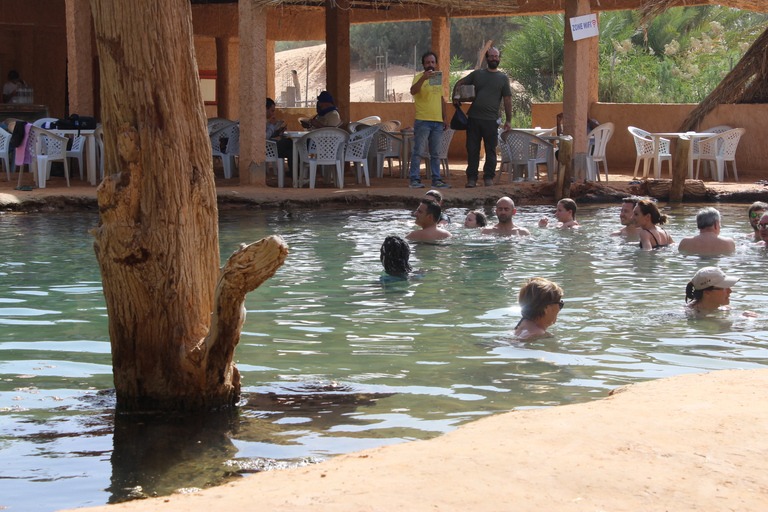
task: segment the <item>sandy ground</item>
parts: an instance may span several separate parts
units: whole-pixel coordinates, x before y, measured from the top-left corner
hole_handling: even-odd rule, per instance
[[[705,374],[691,374],[621,387],[604,400],[581,404],[506,413],[474,422],[436,439],[389,446],[340,456],[318,465],[249,476],[240,481],[189,495],[179,495],[87,509],[97,511],[223,511],[244,510],[338,512],[389,511],[590,511],[768,511],[768,435],[768,370],[726,370]]]
[[[215,169],[219,208],[226,209],[249,207],[287,207],[303,205],[334,204],[352,206],[417,206],[416,200],[428,189],[409,189],[408,180],[399,178],[399,171],[396,162],[394,170],[395,177],[389,176],[386,167],[384,178],[371,178],[371,188],[358,185],[353,174],[348,170],[345,179],[345,188],[340,190],[319,180],[316,189],[290,187],[290,179],[286,179],[286,188],[277,188],[277,178],[272,174],[268,176],[267,187],[241,186],[238,178],[224,180],[221,168]],[[44,189],[37,188],[30,191],[14,190],[18,183],[18,174],[13,174],[10,183],[4,174],[0,175],[0,210],[22,210],[97,209],[96,188],[81,180],[76,170],[68,188],[63,177],[53,177]],[[545,182],[506,183],[506,173],[499,186],[464,189],[466,161],[452,160],[450,164],[450,177],[444,180],[454,187],[443,191],[446,208],[491,206],[503,195],[511,197],[519,207],[532,204],[553,204],[554,184]],[[647,195],[651,192],[647,184],[632,185],[632,169],[612,169],[609,182],[586,183],[580,182],[572,184],[571,195],[579,204],[592,203],[616,203],[627,194]],[[757,200],[768,201],[768,187],[754,182],[766,179],[765,171],[739,170],[739,183],[731,180],[722,183],[709,181],[699,183],[701,191],[706,189],[706,197],[686,198],[693,201],[751,202]],[[22,177],[22,185],[34,185],[31,175],[25,171]],[[423,181],[429,188],[429,180]],[[425,172],[422,164],[422,177]]]
[[[302,102],[305,98],[303,91],[307,90],[307,77],[309,73],[308,89],[310,93],[310,106],[314,106],[318,94],[325,88],[326,80],[326,44],[321,44],[314,46],[279,52],[275,54],[275,88],[278,97],[289,85],[293,85],[292,70],[297,71]],[[375,71],[351,70],[350,98],[351,102],[369,102],[375,100]],[[393,66],[388,67],[387,73],[388,85],[387,90],[394,95],[396,101],[411,101],[409,92],[414,76],[413,70],[400,66]]]

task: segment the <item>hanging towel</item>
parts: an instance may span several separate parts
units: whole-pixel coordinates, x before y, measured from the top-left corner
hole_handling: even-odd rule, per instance
[[[29,132],[32,126],[31,124],[26,124],[24,128],[25,130],[24,137],[20,146],[17,148],[15,156],[15,165],[20,166],[31,163],[31,157],[28,145]]]

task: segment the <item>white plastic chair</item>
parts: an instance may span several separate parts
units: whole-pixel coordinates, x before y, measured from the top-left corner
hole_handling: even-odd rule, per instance
[[[35,154],[39,188],[46,188],[46,180],[50,178],[51,164],[55,161],[61,161],[64,165],[64,173],[68,187],[70,186],[68,161],[66,155],[66,149],[69,139],[65,136],[56,134],[52,132],[33,126],[30,130],[30,138],[33,131],[36,131],[35,144]]]
[[[438,151],[438,155],[443,173],[444,178],[450,178],[450,171],[448,163],[448,153],[452,139],[456,131],[449,128],[443,131],[443,133]],[[430,154],[423,150],[420,155],[421,159],[426,160],[426,175],[430,177],[431,167],[431,161]]]
[[[235,121],[230,120],[225,118],[217,117],[212,118],[208,118],[207,125],[209,136],[215,132],[225,127],[235,124]]]
[[[212,133],[210,137],[212,148],[212,158],[221,157],[224,171],[224,177],[229,180],[232,176],[232,169],[235,164],[235,157],[239,155],[239,124],[233,123]]]
[[[12,134],[1,128],[0,129],[0,161],[5,167],[7,175],[8,181],[11,182],[11,173],[14,169],[14,159],[10,156],[13,152],[10,148],[10,141]],[[0,167],[0,172],[2,171],[2,167]]]
[[[633,137],[635,143],[637,154],[633,177],[636,178],[640,162],[643,161],[643,178],[647,178],[649,173],[650,163],[654,156],[654,144],[649,132],[632,126],[628,126],[628,130]],[[669,164],[670,176],[672,175],[672,156],[670,150],[670,139],[660,138],[659,145],[660,162],[667,160]],[[661,169],[655,169],[656,177],[660,179]]]
[[[305,176],[305,164],[309,170],[309,185],[311,189],[315,188],[317,165],[334,165],[336,170],[335,183],[338,188],[343,188],[344,158],[344,150],[350,134],[341,129],[325,127],[314,130],[306,134],[296,141],[299,157],[299,167],[300,171],[299,186],[303,183]]]
[[[38,128],[43,128],[43,124],[50,122],[55,122],[59,120],[55,118],[41,118],[39,119],[38,119],[33,122],[33,126],[40,127]]]
[[[544,162],[547,166],[548,178],[551,180],[553,145],[535,135],[515,130],[501,132],[499,144],[502,155],[502,159],[499,172],[497,176],[497,184],[500,183],[502,172],[506,164],[508,175],[508,183],[512,181],[514,176],[515,166],[523,165],[527,166],[527,181],[534,181],[539,164]]]
[[[699,154],[700,156],[699,142],[701,139],[697,138],[693,138],[691,146],[692,160],[696,162],[697,170],[699,165]],[[726,125],[720,125],[708,129],[702,130],[702,133],[714,133],[719,134],[733,129],[733,127]],[[693,179],[693,168],[690,171],[689,179]],[[698,178],[698,172],[697,174],[697,180]]]
[[[357,121],[355,122],[358,123],[369,125],[373,125],[381,122],[381,118],[377,116],[371,116],[364,118]]]
[[[368,155],[371,144],[376,134],[380,130],[380,126],[371,126],[361,129],[351,134],[345,150],[344,161],[353,163],[357,178],[357,184],[361,183],[361,174],[364,174],[366,186],[370,186],[370,181],[368,163]]]
[[[376,138],[377,156],[377,177],[382,177],[384,161],[388,162],[391,177],[393,175],[392,164],[392,159],[396,158],[402,169],[402,163],[401,156],[403,143],[403,139],[393,134],[381,127]]]
[[[71,149],[66,150],[66,156],[71,164],[71,159],[76,159],[78,163],[78,167],[80,175],[80,179],[83,180],[84,172],[83,162],[85,143],[85,135],[74,135],[72,139],[72,144]]]
[[[265,163],[274,164],[274,168],[276,169],[278,181],[278,188],[284,188],[284,159],[278,156],[278,152],[277,141],[266,139],[266,154]]]
[[[599,162],[603,162],[606,180],[608,183],[608,170],[606,156],[606,152],[607,144],[613,134],[614,128],[614,124],[609,122],[600,125],[593,129],[588,135],[589,145],[587,156],[588,167],[587,172],[587,180],[590,181],[600,180],[599,166]]]
[[[104,180],[104,152],[103,129],[103,125],[100,123],[94,131],[94,139],[96,143],[96,147],[98,151],[98,167],[100,179]]]
[[[699,144],[700,155],[699,156],[699,165],[701,160],[714,162],[716,166],[717,180],[722,182],[727,172],[727,162],[731,161],[733,169],[735,181],[738,181],[738,177],[735,159],[735,155],[740,138],[747,131],[743,128],[737,128],[722,133],[716,136],[701,140]],[[699,177],[699,167],[697,164],[696,179]]]

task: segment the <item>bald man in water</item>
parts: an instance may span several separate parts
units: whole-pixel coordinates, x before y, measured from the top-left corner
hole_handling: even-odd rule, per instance
[[[512,218],[516,212],[515,206],[512,199],[506,196],[499,199],[496,204],[496,215],[498,220],[497,224],[493,227],[486,228],[481,231],[482,234],[493,234],[506,236],[511,235],[531,235],[527,229],[517,226],[513,223]]]

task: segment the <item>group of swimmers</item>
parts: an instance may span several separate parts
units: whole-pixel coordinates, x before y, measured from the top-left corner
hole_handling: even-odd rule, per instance
[[[515,328],[515,337],[525,340],[548,336],[547,328],[556,322],[558,314],[564,305],[562,288],[554,282],[538,277],[527,279],[519,291],[518,301],[521,307],[522,318]],[[639,241],[639,247],[644,250],[660,249],[672,245],[675,241],[661,226],[668,221],[667,215],[660,212],[654,200],[645,198],[627,197],[622,200],[620,219],[623,227],[611,235]],[[707,314],[728,306],[732,287],[740,279],[726,275],[720,268],[709,266],[699,270],[686,286],[686,307],[693,313]],[[735,250],[735,240],[720,236],[720,214],[715,208],[704,208],[697,213],[697,225],[700,235],[684,238],[679,245],[680,252],[707,256],[731,253]],[[413,214],[417,225],[422,229],[413,231],[405,238],[415,241],[438,240],[452,237],[451,233],[443,227],[451,222],[449,217],[441,211],[442,197],[439,191],[429,190]],[[516,211],[513,199],[503,196],[496,204],[497,225],[491,227],[484,213],[478,210],[469,211],[464,223],[464,227],[481,229],[483,234],[530,236],[530,231],[513,223]],[[381,261],[388,275],[396,279],[408,279],[412,270],[409,263],[410,249],[408,242],[397,236],[388,236],[381,247]],[[749,221],[753,231],[749,236],[755,245],[768,249],[768,204],[756,201],[748,210]],[[578,228],[575,201],[566,198],[558,201],[555,216],[557,220],[556,228],[565,229]],[[549,218],[539,220],[539,227],[549,227]],[[751,312],[745,312],[743,316],[758,316]]]

